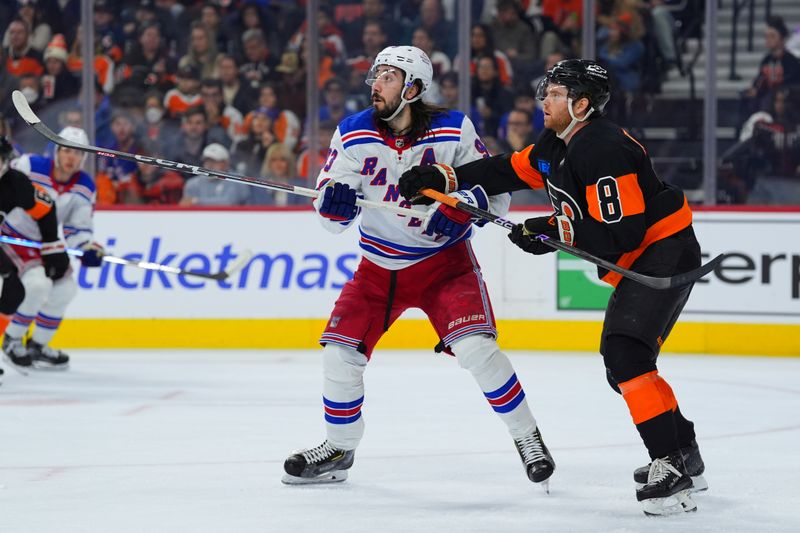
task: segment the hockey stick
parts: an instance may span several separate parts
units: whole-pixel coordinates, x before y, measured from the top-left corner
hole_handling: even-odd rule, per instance
[[[661,290],[680,287],[695,282],[713,270],[725,258],[724,254],[719,255],[704,265],[691,271],[670,277],[659,277],[649,276],[626,269],[561,241],[552,239],[545,235],[536,235],[537,239],[549,246],[580,258],[651,288]],[[518,224],[484,210],[461,201],[432,189],[424,189],[419,192],[430,198],[452,207],[486,220],[510,230]]]
[[[136,267],[147,270],[152,270],[165,272],[173,274],[200,278],[217,281],[222,281],[226,280],[233,274],[245,266],[252,256],[252,251],[246,250],[239,254],[236,260],[226,269],[216,273],[208,273],[182,269],[158,263],[128,259],[111,255],[102,255],[102,261],[110,263]],[[41,243],[24,239],[4,235],[0,235],[0,242],[32,248],[41,248]],[[65,249],[69,255],[80,257],[84,254],[84,250],[74,249]]]
[[[245,176],[225,171],[208,169],[204,167],[157,158],[134,154],[72,142],[58,135],[45,125],[33,111],[25,98],[20,91],[13,91],[12,96],[13,104],[22,118],[40,134],[57,145],[110,158],[116,158],[143,163],[163,168],[230,181],[237,182],[265,189],[284,191],[289,193],[316,199],[320,195],[318,190],[269,181],[258,178]],[[366,208],[374,208],[387,210],[401,215],[408,216],[411,210],[383,202],[375,202],[357,198],[356,205]]]

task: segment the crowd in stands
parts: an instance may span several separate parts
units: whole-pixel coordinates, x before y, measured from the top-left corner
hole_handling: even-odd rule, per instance
[[[95,139],[97,145],[304,186],[312,186],[316,176],[308,176],[309,156],[324,162],[328,143],[340,119],[368,106],[369,88],[363,83],[375,55],[387,45],[411,43],[427,52],[434,66],[434,83],[426,98],[440,105],[457,108],[459,88],[456,11],[463,3],[452,0],[323,0],[316,20],[319,30],[319,154],[308,154],[306,103],[307,56],[305,1],[277,0],[94,0]],[[530,144],[544,124],[535,94],[536,81],[558,60],[581,53],[582,0],[471,0],[470,116],[491,153],[518,149]],[[13,132],[21,151],[44,150],[43,140],[22,126],[11,105],[10,91],[18,87],[45,122],[54,126],[80,125],[81,57],[80,0],[7,0],[0,7],[0,32],[4,36],[0,62],[0,113],[5,117],[0,127]],[[599,0],[597,56],[611,71],[615,89],[608,112],[623,125],[634,112],[637,95],[657,92],[666,72],[679,66],[675,32],[702,9],[702,0]],[[231,205],[281,205],[307,203],[302,197],[180,174],[145,165],[98,157],[97,172],[98,204]],[[772,62],[765,65],[751,95],[762,109],[773,109],[772,127],[785,121],[787,99],[778,100],[773,62],[782,62],[785,82],[789,81],[788,51],[781,57],[771,51]]]

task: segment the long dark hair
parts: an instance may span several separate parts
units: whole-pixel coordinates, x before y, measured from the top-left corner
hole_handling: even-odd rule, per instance
[[[427,103],[421,99],[408,104],[411,114],[411,128],[406,135],[414,142],[419,139],[431,130],[431,125],[435,117],[440,114],[446,114],[450,111],[447,108]],[[373,112],[374,119],[378,130],[381,134],[386,135],[390,132],[387,122],[377,117]],[[421,89],[421,82],[415,80],[414,84],[418,84],[418,88]]]

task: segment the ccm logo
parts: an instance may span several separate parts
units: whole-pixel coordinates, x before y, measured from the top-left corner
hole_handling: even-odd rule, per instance
[[[454,328],[454,327],[468,322],[477,321],[485,321],[485,314],[472,314],[474,315],[469,315],[461,317],[453,321],[448,324],[448,330]]]

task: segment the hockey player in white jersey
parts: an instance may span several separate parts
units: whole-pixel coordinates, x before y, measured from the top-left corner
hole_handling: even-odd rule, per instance
[[[60,324],[67,306],[77,293],[77,285],[73,278],[71,268],[64,272],[51,273],[44,270],[40,250],[15,245],[3,244],[3,250],[17,268],[25,290],[25,296],[7,328],[2,343],[2,348],[6,358],[16,365],[22,367],[66,369],[70,358],[60,350],[51,348],[49,344]],[[91,177],[81,169],[86,155],[78,150],[57,146],[53,159],[36,155],[25,155],[13,162],[15,168],[29,175],[32,182],[55,200],[58,221],[62,228],[66,243],[69,247],[83,250],[82,263],[86,267],[98,266],[102,263],[103,248],[93,241],[93,216],[95,201],[95,185]],[[18,209],[11,212],[2,224],[2,234],[28,240],[41,241],[41,233],[35,220],[24,211]],[[58,134],[63,138],[82,144],[89,144],[89,139],[84,130],[74,127],[66,127]],[[31,336],[26,341],[25,334],[35,322]]]
[[[422,308],[441,340],[436,350],[454,354],[460,366],[471,372],[491,407],[508,427],[530,481],[545,482],[554,471],[554,464],[525,399],[525,393],[507,356],[498,349],[494,316],[482,276],[470,244],[474,221],[466,214],[438,203],[417,209],[416,216],[403,216],[381,210],[360,210],[355,204],[357,196],[373,201],[411,205],[401,199],[397,185],[401,173],[415,165],[435,165],[441,172],[488,155],[470,120],[461,113],[431,106],[420,99],[432,81],[432,65],[424,52],[412,46],[394,46],[378,54],[366,81],[371,89],[372,107],[341,121],[330,145],[328,158],[318,177],[317,187],[322,193],[314,203],[324,228],[337,234],[353,226],[360,213],[358,228],[363,256],[352,280],[343,287],[320,341],[323,346],[323,405],[327,438],[321,445],[296,452],[286,459],[284,483],[297,484],[343,481],[354,461],[354,453],[363,435],[364,370],[379,339],[406,308]],[[507,194],[488,197],[481,187],[451,193],[461,200],[504,216],[511,199]]]

